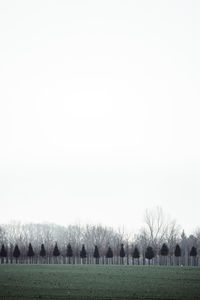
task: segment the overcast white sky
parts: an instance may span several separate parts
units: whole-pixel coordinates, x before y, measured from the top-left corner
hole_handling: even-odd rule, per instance
[[[0,222],[7,222],[14,219],[24,221],[45,221],[67,224],[79,221],[84,222],[101,223],[114,226],[124,225],[131,230],[142,226],[144,209],[159,205],[185,228],[188,233],[199,225],[200,205],[200,55],[200,1],[159,1],[126,0],[86,1],[79,0],[63,1],[35,1],[14,1],[0,0],[0,203],[1,211]]]

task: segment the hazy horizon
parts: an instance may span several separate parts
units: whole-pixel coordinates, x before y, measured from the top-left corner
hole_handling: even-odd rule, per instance
[[[15,220],[23,222],[51,222],[63,225],[78,222],[99,223],[114,227],[123,226],[131,230],[142,226],[145,209],[160,206],[189,234],[199,226],[200,174],[200,141],[199,136],[200,120],[199,116],[200,106],[200,38],[200,1],[77,1],[4,1],[0,3],[0,138],[0,205],[2,212],[0,224]]]

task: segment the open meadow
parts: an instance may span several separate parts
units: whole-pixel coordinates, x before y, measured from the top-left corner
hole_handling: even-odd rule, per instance
[[[200,299],[200,268],[190,267],[177,267],[133,266],[121,266],[109,265],[105,266],[99,265],[22,265],[0,265],[0,299],[89,299],[167,299],[165,300],[174,299],[187,300]]]

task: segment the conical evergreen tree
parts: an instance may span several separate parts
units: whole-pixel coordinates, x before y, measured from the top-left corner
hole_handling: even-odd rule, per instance
[[[180,264],[181,250],[180,246],[177,244],[175,248],[174,254],[176,258],[177,264],[178,266]]]
[[[140,257],[140,253],[137,247],[135,247],[133,253],[133,255],[132,255],[134,259],[139,259]]]
[[[168,246],[164,243],[161,248],[160,253],[162,256],[167,256],[169,252]]]
[[[193,246],[191,249],[190,254],[190,256],[195,257],[197,256],[197,251],[196,247]]]
[[[7,256],[7,252],[4,245],[3,243],[0,251],[1,262],[3,265],[4,261],[4,260]]]
[[[138,265],[139,265],[140,252],[139,251],[137,247],[138,246],[136,246],[133,251],[132,258],[133,258],[132,261],[134,265],[134,259],[137,259]]]
[[[53,256],[58,257],[60,255],[60,251],[59,251],[57,243],[56,242],[53,252]]]
[[[120,264],[124,264],[124,260],[123,260],[125,256],[125,253],[124,246],[125,245],[121,244],[120,253]]]
[[[3,243],[0,251],[0,255],[2,258],[6,258],[7,256],[7,252]]]
[[[71,262],[71,257],[73,256],[73,252],[70,242],[67,246],[67,251],[66,255],[68,258],[69,265]]]
[[[97,245],[95,245],[95,248],[93,256],[95,259],[96,264],[99,264],[99,260],[100,256],[99,251]]]
[[[18,245],[16,244],[13,252],[13,256],[16,260],[16,264],[18,261],[19,256],[20,258],[20,251]]]
[[[107,253],[106,254],[106,258],[113,258],[113,252],[111,248],[112,247],[109,247]]]
[[[168,265],[167,264],[167,257],[169,253],[169,249],[167,245],[164,243],[161,248],[160,251],[160,256],[161,254],[160,260],[160,264]]]
[[[29,257],[33,257],[35,254],[32,247],[31,243],[29,243],[29,245],[27,255]]]
[[[82,259],[86,258],[87,255],[84,244],[83,243],[82,248],[80,252],[80,256]]]
[[[152,247],[150,246],[148,246],[145,253],[145,258],[147,258],[149,262],[149,266],[150,265],[150,261],[153,257],[154,258],[155,255]]]
[[[82,260],[82,263],[85,264],[85,262],[87,254],[85,248],[84,244],[83,246],[82,244],[82,248],[80,252],[80,256]]]
[[[44,258],[46,255],[46,251],[44,245],[44,244],[41,245],[40,256]]]
[[[29,262],[32,263],[33,263],[34,252],[32,246],[30,242],[29,245],[27,255],[29,258]]]
[[[125,245],[121,244],[120,253],[120,257],[123,258],[125,257],[125,253],[124,246]]]
[[[192,246],[194,247],[191,248],[190,255],[192,258],[193,262],[193,266],[197,265],[196,264],[196,261],[197,251],[196,247]]]
[[[175,248],[175,250],[174,254],[176,257],[180,257],[181,255],[181,249],[179,245],[177,244]]]

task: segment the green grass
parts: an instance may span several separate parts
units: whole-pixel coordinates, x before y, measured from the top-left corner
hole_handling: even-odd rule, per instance
[[[81,299],[108,299],[149,299],[172,299],[189,300],[200,299],[200,268],[184,267],[165,267],[131,266],[73,265],[0,265],[0,299]]]

